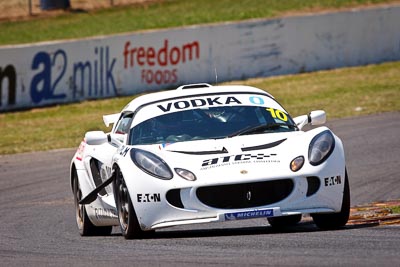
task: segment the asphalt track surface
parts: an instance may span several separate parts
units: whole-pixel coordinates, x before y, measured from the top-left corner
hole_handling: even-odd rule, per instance
[[[320,231],[311,222],[304,222],[297,226],[285,231],[274,231],[264,219],[247,220],[225,223],[218,223],[176,227],[160,230],[151,239],[133,240],[124,240],[116,226],[111,236],[101,237],[80,237],[76,228],[72,194],[69,187],[68,174],[69,162],[75,150],[68,149],[54,151],[0,156],[0,266],[86,266],[90,264],[94,266],[242,266],[263,266],[267,265],[280,266],[336,266],[340,265],[361,266],[400,266],[400,226],[373,226],[369,225],[347,226],[343,229],[334,231]],[[397,169],[400,157],[400,112],[331,121],[328,125],[343,141],[345,146],[353,205],[400,198],[400,178]]]

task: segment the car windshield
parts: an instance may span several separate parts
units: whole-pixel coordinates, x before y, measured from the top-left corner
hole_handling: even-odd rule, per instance
[[[130,130],[129,145],[137,145],[178,142],[187,141],[224,138],[242,135],[277,132],[297,131],[297,127],[289,115],[279,110],[258,106],[222,106],[217,107],[202,108],[180,111],[166,114],[143,121]]]

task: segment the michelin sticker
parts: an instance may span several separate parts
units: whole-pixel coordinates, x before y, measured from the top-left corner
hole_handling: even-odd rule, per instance
[[[257,210],[241,212],[228,213],[224,214],[225,220],[237,220],[255,218],[266,217],[270,217],[274,216],[274,214],[273,209],[260,209],[258,210]]]

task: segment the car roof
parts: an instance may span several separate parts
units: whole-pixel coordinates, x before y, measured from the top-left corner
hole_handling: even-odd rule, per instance
[[[243,92],[250,93],[263,94],[268,96],[274,98],[272,95],[265,91],[258,88],[253,87],[244,85],[222,85],[214,86],[207,84],[187,84],[189,85],[184,85],[174,90],[170,90],[159,92],[146,94],[138,97],[134,99],[126,105],[122,111],[122,113],[129,112],[133,112],[142,106],[147,104],[165,100],[172,99],[177,97],[194,96],[211,93],[234,93]]]

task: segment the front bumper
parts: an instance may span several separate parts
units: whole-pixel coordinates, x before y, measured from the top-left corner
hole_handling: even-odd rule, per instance
[[[240,182],[225,184],[198,184],[188,187],[189,182],[181,181],[177,184],[166,181],[153,181],[157,179],[147,177],[147,182],[150,178],[153,183],[139,183],[131,185],[127,182],[131,197],[141,228],[145,230],[188,224],[214,222],[221,222],[229,220],[249,219],[254,218],[283,216],[300,214],[340,212],[342,202],[345,172],[344,167],[342,171],[314,176],[297,176],[289,178],[282,177],[265,179],[261,181]],[[174,188],[168,185],[175,185]]]
[[[162,228],[183,225],[203,223],[217,222],[221,222],[235,220],[249,219],[285,216],[301,214],[322,213],[331,213],[335,211],[333,209],[325,208],[319,208],[307,209],[288,211],[283,212],[280,207],[270,207],[272,208],[256,209],[245,210],[235,212],[219,213],[214,216],[194,216],[193,218],[189,219],[162,221],[153,224],[151,228],[143,228],[143,230],[157,229]]]

